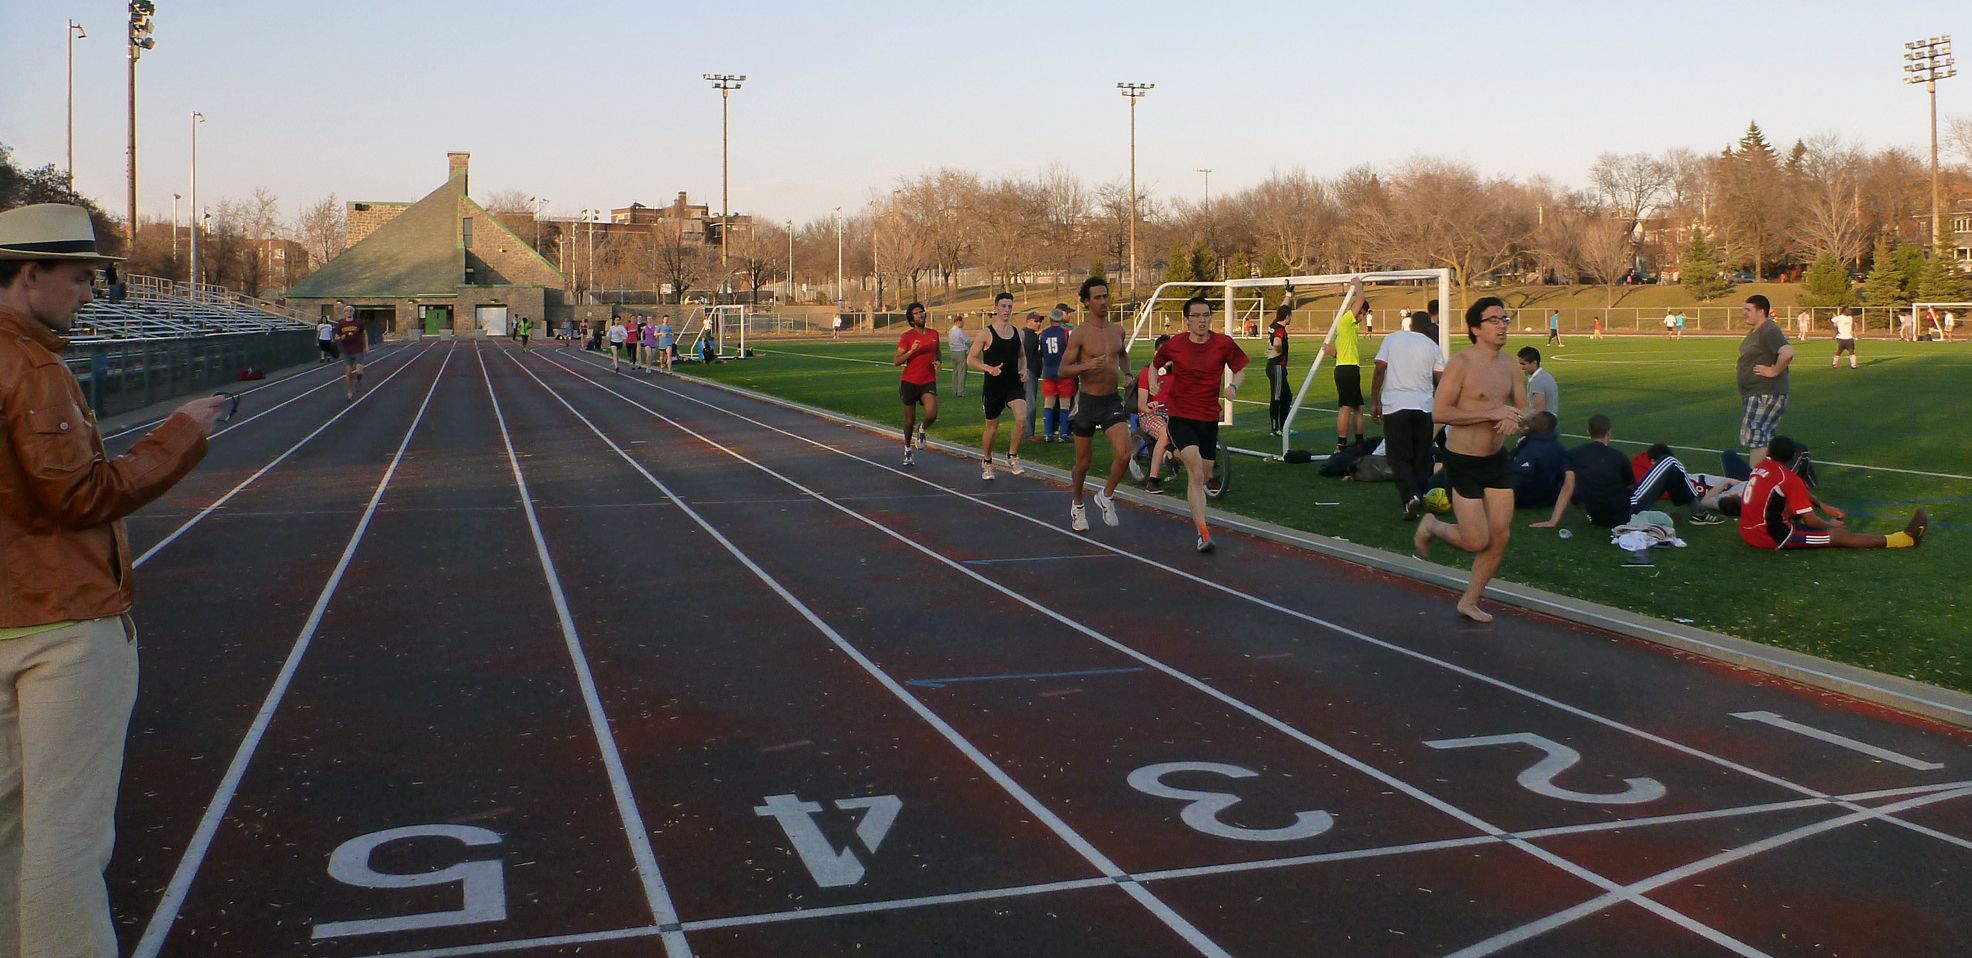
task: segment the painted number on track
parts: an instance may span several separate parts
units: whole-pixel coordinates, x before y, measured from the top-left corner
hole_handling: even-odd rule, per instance
[[[411,839],[446,838],[469,847],[498,845],[501,836],[485,828],[443,824],[406,826],[363,835],[343,843],[331,854],[328,872],[337,881],[360,888],[383,889],[418,888],[451,884],[459,884],[463,903],[457,910],[382,918],[319,923],[312,929],[315,940],[350,936],[426,929],[505,920],[506,914],[503,867],[499,860],[471,860],[429,872],[406,874],[376,872],[370,863],[376,848],[391,843]]]
[[[1243,799],[1230,793],[1181,788],[1163,782],[1167,775],[1183,772],[1203,773],[1237,779],[1256,778],[1259,773],[1239,766],[1209,762],[1170,762],[1141,767],[1126,778],[1131,787],[1147,795],[1189,802],[1180,813],[1181,821],[1195,830],[1212,836],[1247,842],[1278,842],[1299,840],[1319,835],[1332,828],[1333,818],[1328,812],[1317,810],[1297,812],[1293,823],[1274,828],[1249,828],[1227,824],[1219,816]]]
[[[812,817],[824,811],[820,802],[802,801],[794,793],[764,797],[764,804],[753,809],[756,815],[775,819],[817,884],[822,887],[843,887],[857,884],[865,877],[866,867],[852,848],[836,849]],[[893,794],[834,800],[833,804],[839,811],[864,810],[856,829],[857,840],[873,856],[901,812],[901,799]]]
[[[1578,791],[1553,784],[1555,778],[1581,762],[1582,757],[1576,750],[1534,733],[1510,734],[1427,741],[1425,745],[1434,749],[1451,749],[1514,745],[1532,747],[1545,753],[1541,760],[1518,775],[1517,780],[1520,785],[1535,794],[1571,802],[1607,805],[1641,804],[1657,800],[1666,794],[1666,788],[1655,779],[1644,777],[1626,778],[1626,790],[1610,793],[1597,793]]]

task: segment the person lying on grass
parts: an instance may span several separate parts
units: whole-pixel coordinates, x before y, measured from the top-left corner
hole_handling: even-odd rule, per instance
[[[1739,501],[1727,496],[1719,499],[1723,512],[1740,515],[1739,528],[1742,539],[1753,547],[1762,549],[1857,548],[1911,548],[1922,544],[1929,521],[1925,510],[1919,507],[1904,529],[1887,536],[1860,534],[1847,531],[1845,512],[1814,497],[1805,482],[1787,466],[1798,450],[1792,439],[1776,435],[1768,445],[1769,456],[1755,467]]]

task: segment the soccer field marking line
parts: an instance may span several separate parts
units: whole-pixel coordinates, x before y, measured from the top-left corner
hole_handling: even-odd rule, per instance
[[[1972,795],[1972,788],[1961,789],[1906,799],[1877,810],[1865,809],[1804,826],[1724,851],[1625,885],[1621,890],[1635,895],[1646,895],[1657,889],[1711,870],[1815,836],[1854,824],[1875,819],[1887,819],[1891,814]],[[1481,958],[1602,911],[1625,899],[1613,891],[1589,901],[1499,934],[1452,953],[1446,958]]]
[[[409,369],[422,354],[421,350],[420,355],[403,364],[353,402],[347,404],[319,426],[201,510],[135,559],[132,564],[133,569],[140,567],[203,520],[269,472],[346,415],[368,400],[398,375]],[[451,357],[448,350],[446,361]]]
[[[453,351],[449,348],[415,415],[369,499],[368,505],[325,583],[289,653],[233,757],[132,954],[132,958],[157,958],[248,769],[312,642],[331,601],[369,527],[377,506],[390,484],[448,366]]]
[[[243,397],[265,389],[294,384],[303,378],[332,367],[319,363],[317,367],[288,377],[238,391],[236,395]],[[105,442],[148,429],[164,422],[171,417],[167,415],[126,427],[116,432],[102,437]],[[336,380],[332,378],[254,416],[228,427],[224,432],[250,421],[328,385],[333,384]],[[380,355],[396,355],[411,347],[401,346],[385,352],[379,349]]]
[[[1730,759],[1673,740],[1518,685],[1397,644],[1239,590],[1096,539],[1080,536],[1062,527],[978,498],[968,493],[892,467],[841,448],[776,427],[746,415],[654,383],[642,383],[651,388],[771,431],[964,499],[1072,539],[1083,545],[1099,548],[1237,598],[1496,687],[1584,719],[1802,794],[1827,799],[1828,793],[1750,767]],[[1890,822],[1936,838],[1940,834],[1922,826],[1892,818]],[[1908,701],[1925,701],[1909,694],[1892,693]],[[1238,521],[1227,525],[1242,526]]]
[[[507,458],[563,638],[607,776],[627,842],[630,848],[653,920],[661,927],[676,925],[679,916],[657,863],[648,830],[630,786],[622,755],[614,737],[556,568],[549,552],[509,430],[481,350],[476,344],[474,351],[494,411]],[[692,953],[681,931],[668,931],[663,938],[668,958],[687,958]]]
[[[1107,877],[1050,882],[805,909],[793,909],[683,922],[684,931],[698,931],[1003,899],[1102,887],[1115,883]],[[1136,872],[1126,877],[1146,883],[1390,857],[1503,843],[1506,836],[1480,835],[1461,838],[1407,843],[1318,854]],[[1748,816],[1828,805],[1832,802],[1814,798],[1697,812],[1519,831],[1510,834],[1527,839]],[[441,958],[658,935],[656,926],[601,932],[518,940],[383,955],[376,958]],[[1839,800],[1857,800],[1934,793],[1972,787],[1972,780],[1838,795]]]
[[[1128,874],[929,707],[836,630],[631,455],[518,358],[510,357],[518,368],[535,381],[657,489],[673,501],[682,512],[873,679],[996,783],[1000,788],[1108,879],[1123,878]],[[1160,899],[1136,883],[1124,883],[1124,890],[1150,913],[1204,956],[1231,958],[1229,954]],[[543,355],[541,360],[653,415],[661,415]],[[696,435],[674,421],[674,428]]]
[[[951,558],[780,473],[638,401],[549,358],[547,363],[637,408],[712,447],[820,501],[909,548],[1073,630],[1203,694],[1222,705],[1403,794],[1485,835],[1507,835],[1507,831],[1386,771],[1372,765],[1227,692],[997,582]],[[1722,932],[1662,904],[1637,896],[1634,903],[1659,917],[1744,956],[1761,954]],[[1508,837],[1506,843],[1534,858],[1591,885],[1613,892],[1621,886],[1615,881],[1529,842]],[[1143,887],[1134,883],[1125,887],[1135,890]],[[913,707],[923,707],[912,697]]]

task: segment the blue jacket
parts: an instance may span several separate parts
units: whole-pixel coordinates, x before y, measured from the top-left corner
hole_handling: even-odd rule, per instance
[[[1512,479],[1517,508],[1552,506],[1557,498],[1568,467],[1567,452],[1554,432],[1529,434],[1520,441],[1512,456]]]

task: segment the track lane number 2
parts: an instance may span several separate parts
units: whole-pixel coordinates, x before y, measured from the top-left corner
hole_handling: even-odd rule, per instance
[[[1569,802],[1608,805],[1642,804],[1662,798],[1666,793],[1665,787],[1655,779],[1646,777],[1626,778],[1624,790],[1604,793],[1580,791],[1556,785],[1555,778],[1582,762],[1582,755],[1574,749],[1534,733],[1518,733],[1425,741],[1426,746],[1438,750],[1506,746],[1530,747],[1543,753],[1542,759],[1520,772],[1516,781],[1525,789],[1536,794]]]

